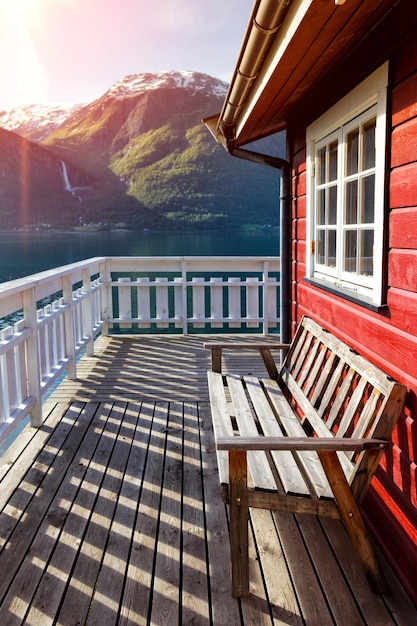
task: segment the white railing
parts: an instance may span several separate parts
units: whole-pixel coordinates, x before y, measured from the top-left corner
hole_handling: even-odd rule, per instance
[[[42,421],[41,399],[65,372],[70,379],[76,378],[76,359],[82,351],[93,354],[95,337],[100,333],[132,333],[249,332],[269,333],[279,331],[279,258],[241,257],[123,257],[111,258],[99,257],[61,267],[0,285],[0,378],[1,388],[0,411],[0,442],[29,414],[32,426],[40,426]]]

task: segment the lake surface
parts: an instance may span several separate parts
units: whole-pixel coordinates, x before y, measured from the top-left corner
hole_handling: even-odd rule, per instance
[[[95,256],[277,256],[279,252],[279,235],[277,229],[270,232],[251,234],[240,234],[227,232],[213,233],[112,232],[56,233],[0,233],[0,282],[3,282]]]

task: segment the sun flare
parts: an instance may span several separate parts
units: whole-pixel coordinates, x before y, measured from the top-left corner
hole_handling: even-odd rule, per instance
[[[13,41],[11,40],[5,45],[8,53],[8,64],[13,70],[12,78],[17,95],[18,104],[36,104],[45,100],[47,95],[47,82],[45,72],[41,60],[35,36],[36,29],[44,0],[0,0],[0,19],[8,25],[8,32],[13,34]]]

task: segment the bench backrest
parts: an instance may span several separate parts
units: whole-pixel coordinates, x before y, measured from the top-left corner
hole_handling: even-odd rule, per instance
[[[288,399],[296,410],[306,431],[310,435],[361,438],[373,438],[389,440],[394,427],[401,413],[405,398],[406,388],[394,380],[308,317],[303,317],[281,368],[278,380]],[[383,451],[373,449],[359,453],[341,453],[344,469],[356,500],[360,502],[364,496]]]

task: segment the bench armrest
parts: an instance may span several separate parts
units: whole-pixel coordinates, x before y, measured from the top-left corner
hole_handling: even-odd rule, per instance
[[[204,342],[203,344],[204,348],[211,350],[211,368],[213,372],[221,373],[221,366],[222,350],[225,349],[239,350],[244,349],[253,349],[258,350],[264,362],[267,371],[270,378],[276,380],[278,377],[278,371],[275,363],[270,351],[271,349],[286,350],[290,347],[290,344],[280,343],[282,342],[273,343],[269,342],[241,343]]]
[[[320,438],[312,437],[279,437],[257,436],[250,437],[240,436],[229,436],[227,437],[219,437],[216,441],[216,446],[218,450],[265,450],[269,451],[276,450],[303,451],[358,451],[373,448],[377,448],[384,449],[387,445],[387,441],[379,439],[354,438],[340,438],[324,437]]]
[[[223,349],[233,349],[237,350],[242,349],[259,349],[263,348],[274,349],[288,349],[290,346],[290,344],[278,342],[252,342],[248,343],[236,342],[229,342],[225,343],[219,342],[204,342],[203,347],[207,349],[214,349],[218,348]]]

